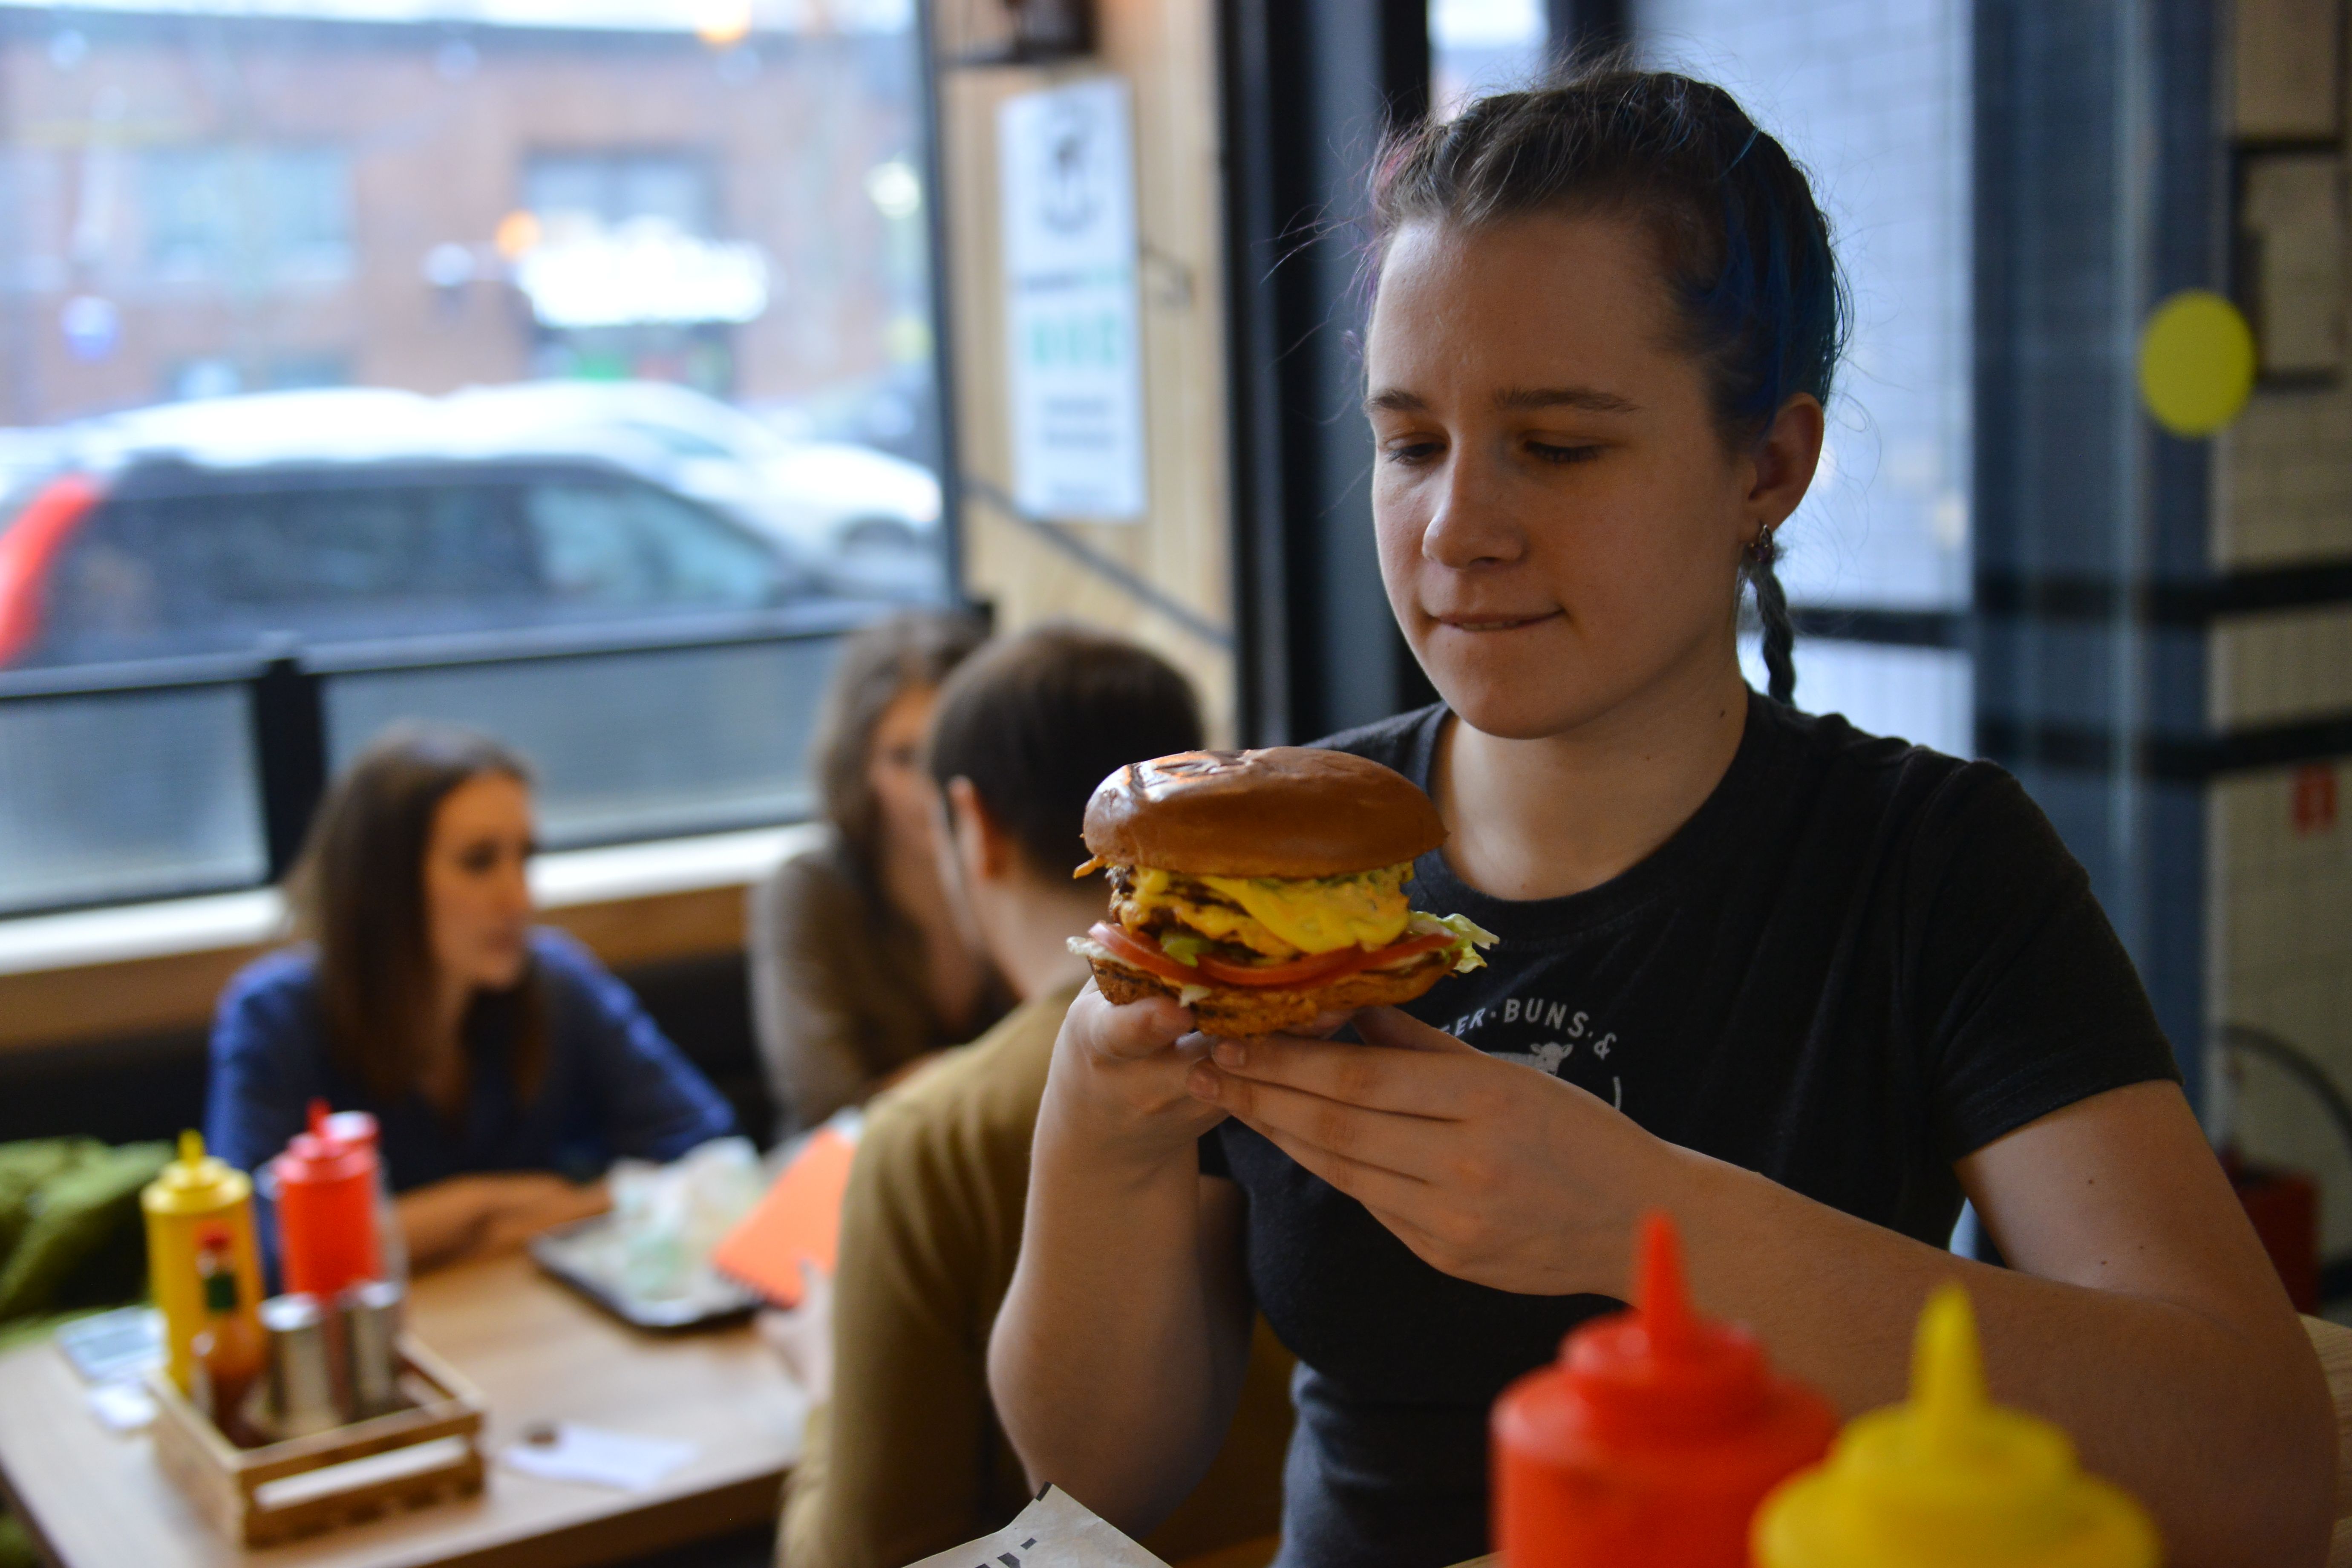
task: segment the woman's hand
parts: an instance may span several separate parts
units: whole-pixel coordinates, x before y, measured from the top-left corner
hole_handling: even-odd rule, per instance
[[[1263,1133],[1300,1164],[1359,1201],[1423,1259],[1444,1273],[1495,1288],[1526,1294],[1623,1293],[1636,1221],[1643,1210],[1662,1205],[1665,1190],[1684,1163],[1675,1151],[1587,1092],[1533,1068],[1496,1059],[1391,1007],[1356,1015],[1364,1046],[1284,1037],[1215,1042],[1210,1058],[1187,1068],[1189,1091]]]
[[[580,1185],[556,1176],[535,1173],[499,1180],[515,1183],[505,1189],[475,1252],[486,1255],[518,1250],[541,1232],[604,1214],[611,1209],[609,1188],[604,1179]]]
[[[1114,1007],[1090,981],[1075,1000],[1058,1037],[1047,1095],[1051,1119],[1097,1157],[1121,1162],[1133,1169],[1153,1169],[1189,1151],[1201,1135],[1223,1119],[1223,1110],[1205,1104],[1188,1089],[1188,1075],[1207,1056],[1208,1041],[1193,1032],[1191,1014],[1163,995]]]
[[[604,1182],[579,1186],[550,1173],[514,1172],[459,1175],[404,1194],[394,1203],[413,1271],[422,1273],[470,1258],[513,1250],[544,1229],[603,1213],[611,1205]]]
[[[791,1308],[762,1310],[755,1319],[756,1332],[784,1365],[788,1373],[815,1405],[830,1402],[834,1380],[834,1342],[832,1334],[834,1287],[832,1276],[805,1257],[798,1264],[804,1289],[801,1300]]]

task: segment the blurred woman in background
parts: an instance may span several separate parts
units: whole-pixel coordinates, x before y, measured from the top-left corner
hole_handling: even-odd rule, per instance
[[[570,935],[535,925],[526,868],[535,844],[527,767],[496,741],[451,727],[402,725],[382,736],[356,760],[322,803],[288,889],[305,943],[257,960],[232,981],[219,1004],[211,1045],[207,1143],[232,1164],[253,1171],[284,1149],[314,1098],[374,1114],[411,1265],[419,1268],[515,1246],[540,1230],[604,1209],[604,1170],[620,1155],[666,1162],[734,1129],[729,1106],[656,1027],[632,993]]]
[[[814,1126],[845,1106],[858,1104],[921,1056],[975,1037],[1009,1011],[1014,998],[985,958],[961,935],[943,899],[934,860],[929,787],[921,761],[940,683],[986,637],[981,623],[968,616],[911,611],[877,622],[845,639],[812,746],[825,814],[824,838],[751,889],[749,949],[755,1018],[764,1067],[780,1114],[780,1136]]]

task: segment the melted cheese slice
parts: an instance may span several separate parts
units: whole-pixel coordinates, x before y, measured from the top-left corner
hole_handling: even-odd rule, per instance
[[[1402,885],[1410,866],[1400,866],[1342,879],[1292,880],[1200,876],[1195,879],[1241,907],[1259,923],[1304,953],[1319,954],[1356,945],[1372,951],[1401,939],[1411,913]]]
[[[1299,951],[1242,909],[1186,899],[1174,891],[1171,873],[1160,868],[1139,868],[1134,871],[1132,893],[1118,900],[1115,915],[1127,929],[1139,931],[1156,910],[1167,910],[1185,927],[1213,940],[1233,942],[1276,960],[1296,957]]]
[[[1371,951],[1402,939],[1411,912],[1402,886],[1411,873],[1409,863],[1346,878],[1295,880],[1190,875],[1190,881],[1206,887],[1231,903],[1206,903],[1181,896],[1172,874],[1158,868],[1135,868],[1131,893],[1118,901],[1118,919],[1130,930],[1139,930],[1155,911],[1165,909],[1186,927],[1213,940],[1236,943],[1276,960],[1333,952],[1355,945]]]

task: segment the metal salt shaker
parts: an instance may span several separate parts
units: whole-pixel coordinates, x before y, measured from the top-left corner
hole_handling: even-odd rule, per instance
[[[396,1386],[400,1365],[396,1342],[404,1302],[404,1289],[397,1280],[379,1279],[362,1283],[344,1291],[340,1300],[348,1355],[349,1417],[362,1420],[398,1408],[403,1404]]]
[[[257,1310],[267,1342],[268,1420],[281,1437],[299,1436],[333,1428],[343,1422],[337,1394],[331,1320],[316,1299],[294,1293],[262,1301]]]

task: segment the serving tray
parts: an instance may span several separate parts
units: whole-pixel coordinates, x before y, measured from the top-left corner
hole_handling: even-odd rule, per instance
[[[763,1301],[759,1294],[715,1272],[707,1262],[689,1266],[683,1289],[677,1294],[651,1296],[634,1291],[627,1283],[622,1227],[609,1216],[601,1215],[541,1233],[529,1243],[530,1255],[545,1272],[627,1323],[650,1331],[671,1332],[728,1324],[746,1320]]]

